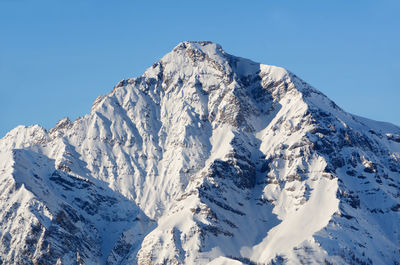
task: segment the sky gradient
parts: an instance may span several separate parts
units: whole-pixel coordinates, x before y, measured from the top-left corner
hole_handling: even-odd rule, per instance
[[[397,75],[400,71],[400,1],[394,0],[316,1],[278,1],[274,0],[256,1],[163,1],[156,1],[94,0],[34,0],[0,0],[0,138],[17,125],[39,124],[50,130],[60,118],[67,116],[72,120],[89,112],[92,103],[97,96],[110,92],[115,84],[122,79],[139,76],[150,66],[180,42],[187,40],[209,40],[221,44],[226,52],[262,63],[285,67],[324,93],[346,111],[369,118],[389,122],[400,125],[400,89]]]

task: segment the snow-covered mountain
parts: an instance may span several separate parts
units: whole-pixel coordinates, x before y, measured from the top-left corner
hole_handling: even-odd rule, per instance
[[[400,264],[400,128],[391,124],[373,121],[346,113],[324,95],[285,69],[257,63],[227,54],[219,45],[209,42],[183,42],[151,67],[141,77],[120,81],[109,94],[97,98],[89,114],[72,122],[67,118],[60,120],[54,128],[48,131],[38,125],[17,127],[0,140],[0,264],[297,264]]]

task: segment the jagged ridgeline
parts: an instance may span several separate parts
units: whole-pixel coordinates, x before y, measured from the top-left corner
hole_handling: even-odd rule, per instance
[[[38,125],[17,127],[0,140],[0,264],[386,264],[400,264],[400,128],[391,124],[373,121],[346,113],[324,95],[285,69],[257,63],[227,54],[219,45],[209,42],[182,42],[139,77],[121,81],[109,94],[97,98],[89,114],[72,122],[67,118],[60,120],[54,128],[48,131]]]

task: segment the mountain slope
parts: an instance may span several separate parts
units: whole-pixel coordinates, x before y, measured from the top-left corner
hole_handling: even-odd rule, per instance
[[[17,127],[0,140],[1,171],[0,252],[3,263],[122,264],[177,264],[270,263],[395,264],[400,256],[400,127],[347,114],[325,96],[291,73],[279,67],[263,65],[227,54],[219,45],[209,42],[183,42],[151,67],[140,77],[121,81],[109,94],[96,99],[89,114],[72,122],[67,118],[61,120],[48,132],[39,126]]]

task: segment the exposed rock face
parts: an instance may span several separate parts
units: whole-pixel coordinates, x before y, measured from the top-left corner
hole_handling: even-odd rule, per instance
[[[208,264],[301,263],[316,264],[397,264],[400,256],[400,128],[390,124],[372,121],[346,113],[321,93],[291,73],[279,67],[263,65],[225,53],[219,45],[209,42],[183,42],[152,66],[141,77],[120,81],[110,94],[96,99],[89,114],[72,122],[66,117],[48,132],[39,126],[17,127],[0,140],[0,264]]]

